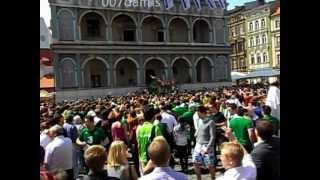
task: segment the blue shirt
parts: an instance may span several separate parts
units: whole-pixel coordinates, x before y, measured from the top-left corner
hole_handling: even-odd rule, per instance
[[[65,136],[70,138],[71,139],[73,143],[75,143],[77,138],[78,138],[78,131],[75,125],[67,123],[64,123],[63,128],[64,128]]]
[[[141,177],[139,180],[187,180],[187,176],[185,174],[178,172],[174,171],[172,168],[168,167],[156,167],[151,173]]]

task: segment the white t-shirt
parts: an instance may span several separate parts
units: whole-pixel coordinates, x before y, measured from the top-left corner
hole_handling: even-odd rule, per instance
[[[202,126],[203,122],[199,117],[198,112],[195,112],[193,116],[194,127],[195,129],[195,134],[193,135],[197,136],[199,127]]]
[[[102,119],[96,116],[94,118],[94,125],[95,125],[101,121],[102,121]]]
[[[47,148],[45,147],[53,140],[45,133],[41,133],[40,136],[40,144],[43,148]]]
[[[234,168],[229,169],[222,175],[217,178],[217,180],[256,180],[257,173],[255,164],[254,163],[250,154],[245,154],[242,161],[242,166]]]
[[[238,99],[236,98],[233,99],[234,98],[229,99],[225,102],[231,104],[236,104],[238,108],[239,107],[242,106],[242,105]]]
[[[174,116],[166,112],[162,112],[161,114],[162,118],[161,122],[164,123],[166,123],[170,134],[171,133],[172,133],[174,126],[177,125],[177,122]]]
[[[184,128],[186,129],[182,130],[181,128],[179,124],[175,126],[173,132],[174,138],[176,145],[180,146],[184,146],[187,145],[187,127]]]
[[[45,156],[44,163],[49,165],[48,166],[50,171],[54,171],[58,169],[67,170],[72,169],[72,164],[73,146],[72,142],[70,138],[61,136],[58,136],[53,139],[53,141],[48,144],[45,149]]]

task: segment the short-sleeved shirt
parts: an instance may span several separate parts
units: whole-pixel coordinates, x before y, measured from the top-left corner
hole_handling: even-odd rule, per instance
[[[172,111],[173,112],[177,114],[177,116],[181,116],[182,115],[186,112],[187,112],[188,109],[185,107],[177,106],[173,108]]]
[[[181,115],[181,118],[183,118],[187,119],[188,122],[192,122],[193,118],[193,114],[195,114],[191,111],[188,111],[184,113]]]
[[[269,115],[265,115],[263,118],[263,120],[267,120],[268,121],[273,125],[274,129],[274,134],[277,135],[278,133],[278,131],[280,127],[280,122],[276,117]]]
[[[222,175],[217,178],[217,180],[256,180],[257,172],[256,167],[254,163],[250,154],[245,154],[242,161],[242,166],[229,169]]]
[[[149,140],[151,136],[153,124],[152,124],[149,122],[144,122],[142,126],[140,126],[137,130],[136,137],[137,135],[138,148],[139,160],[143,162],[147,162],[147,147],[149,143]],[[161,135],[161,132],[159,127],[157,126],[155,126],[155,136],[157,136]]]
[[[213,116],[212,117],[212,121],[213,119],[215,123],[221,123],[226,121],[226,119],[224,115],[222,114],[224,113],[218,112]]]
[[[252,121],[241,116],[234,116],[230,121],[230,127],[235,134],[235,135],[239,142],[243,145],[247,145],[250,141],[249,137],[248,130],[249,129],[253,128],[253,124]]]
[[[102,140],[103,142],[105,138],[105,135],[102,129],[100,128],[95,127],[93,130],[89,130],[88,128],[84,128],[81,132],[79,136],[79,140],[82,141],[86,142],[89,145],[97,145],[101,144]]]

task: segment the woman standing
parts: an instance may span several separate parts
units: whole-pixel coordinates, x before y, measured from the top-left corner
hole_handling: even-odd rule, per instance
[[[112,177],[120,178],[120,180],[136,180],[137,178],[137,174],[136,174],[134,165],[130,166],[127,158],[129,157],[128,149],[124,142],[116,140],[117,141],[113,141],[110,147],[108,155],[108,163],[107,167],[108,175]]]

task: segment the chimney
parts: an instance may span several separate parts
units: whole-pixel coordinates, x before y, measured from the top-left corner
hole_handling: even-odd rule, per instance
[[[263,5],[265,4],[265,0],[257,0],[257,5],[260,5],[258,6]]]

